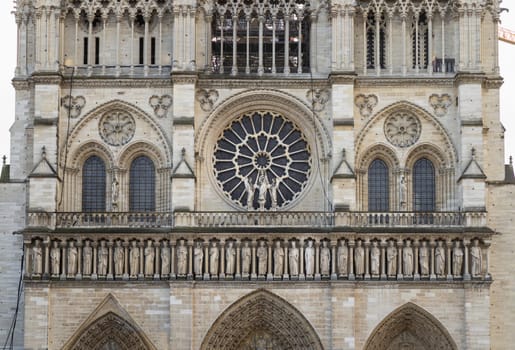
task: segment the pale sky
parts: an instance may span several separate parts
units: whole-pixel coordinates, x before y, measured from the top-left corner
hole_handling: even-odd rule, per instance
[[[15,103],[14,90],[11,84],[16,64],[16,26],[14,18],[11,12],[13,11],[13,1],[9,0],[0,0],[0,14],[1,32],[3,37],[2,42],[2,46],[4,53],[0,55],[0,107],[3,112],[0,118],[0,156],[7,155],[9,164],[10,154],[9,130],[14,120],[14,107]],[[501,74],[505,81],[501,89],[501,119],[503,124],[507,130],[505,134],[505,160],[511,155],[515,155],[515,45],[510,45],[500,41],[499,46]],[[512,9],[509,13],[504,12],[501,17],[503,26],[507,28],[515,31],[515,4],[511,1],[509,6],[506,1],[503,6]]]

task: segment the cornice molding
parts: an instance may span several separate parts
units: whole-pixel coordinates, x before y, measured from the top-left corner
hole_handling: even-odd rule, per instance
[[[74,89],[79,88],[171,88],[172,84],[171,83],[170,78],[114,78],[110,77],[94,78],[74,77],[73,84]],[[70,84],[70,76],[65,76],[61,85],[62,88],[69,88]]]
[[[233,88],[256,89],[274,89],[297,88],[305,89],[308,88],[329,88],[329,83],[327,79],[316,79],[310,80],[308,75],[305,79],[297,77],[288,78],[284,77],[279,78],[277,77],[263,77],[251,76],[243,78],[224,78],[220,76],[205,75],[199,77],[197,86],[200,88],[208,88],[229,89]]]
[[[454,77],[409,77],[394,76],[390,77],[360,77],[356,78],[355,87],[364,87],[368,88],[373,87],[404,87],[419,86],[421,85],[431,87],[454,87],[454,83],[455,81]]]

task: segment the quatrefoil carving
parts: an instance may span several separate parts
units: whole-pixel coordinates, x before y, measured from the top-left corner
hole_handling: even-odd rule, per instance
[[[68,110],[69,114],[71,118],[76,118],[80,116],[82,109],[85,105],[86,103],[86,99],[82,96],[78,96],[74,97],[70,95],[67,95],[61,98],[61,105]]]
[[[150,105],[153,109],[155,114],[158,118],[162,118],[166,116],[168,111],[168,108],[171,106],[172,102],[172,97],[169,95],[164,95],[160,96],[154,95],[150,97],[149,102]]]
[[[212,89],[208,90],[204,89],[198,89],[196,93],[197,95],[197,99],[199,103],[202,110],[206,112],[207,112],[211,111],[215,103],[218,99],[219,95],[217,91]]]
[[[368,95],[360,94],[355,97],[355,104],[359,109],[361,116],[365,117],[369,117],[372,113],[374,108],[378,103],[378,98],[377,96],[372,94]]]
[[[438,95],[436,94],[432,94],[429,98],[429,103],[434,110],[435,114],[439,117],[441,117],[447,114],[448,108],[449,107],[451,106],[452,102],[451,96],[447,94]]]

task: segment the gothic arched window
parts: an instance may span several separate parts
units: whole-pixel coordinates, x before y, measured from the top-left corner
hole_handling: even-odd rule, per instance
[[[155,211],[155,168],[152,160],[145,156],[139,156],[132,161],[130,168],[129,199],[129,211]]]
[[[368,171],[368,211],[389,211],[389,171],[385,162],[379,159],[375,159],[370,165]]]
[[[106,210],[106,173],[104,161],[99,156],[90,156],[84,163],[82,171],[82,211],[87,212],[101,212]]]
[[[371,12],[369,12],[366,21],[366,43],[367,47],[366,64],[367,68],[372,69],[376,67],[383,69],[386,69],[386,23],[384,15]]]
[[[413,169],[413,209],[416,211],[435,211],[435,195],[436,191],[435,178],[435,171],[433,163],[426,158],[421,158],[415,162]]]

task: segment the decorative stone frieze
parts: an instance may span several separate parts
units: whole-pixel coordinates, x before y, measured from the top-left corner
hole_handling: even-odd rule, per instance
[[[169,108],[172,104],[172,97],[169,95],[164,95],[160,96],[154,95],[149,98],[149,104],[152,108],[154,110],[154,114],[159,118],[163,118],[166,117]]]
[[[432,94],[429,98],[429,103],[433,109],[436,116],[441,117],[442,117],[447,114],[448,107],[452,105],[452,99],[450,95],[448,94],[442,94],[440,95],[436,94]]]
[[[85,279],[130,280],[154,279],[239,280],[318,280],[322,279],[363,280],[399,280],[410,281],[425,280],[444,281],[489,280],[488,261],[489,243],[482,238],[465,239],[458,234],[411,236],[400,236],[356,234],[334,234],[329,237],[318,238],[308,235],[279,235],[256,239],[243,235],[232,236],[226,235],[199,235],[189,239],[165,235],[157,236],[126,235],[115,239],[93,236],[86,238],[72,238],[56,235],[44,238],[36,237],[25,241],[28,261],[25,276],[32,279],[46,279],[77,280]]]
[[[86,99],[82,96],[78,96],[74,97],[70,95],[66,95],[65,97],[61,98],[61,105],[68,111],[69,115],[71,118],[75,118],[79,117],[82,111],[83,106],[84,107],[86,103]]]

